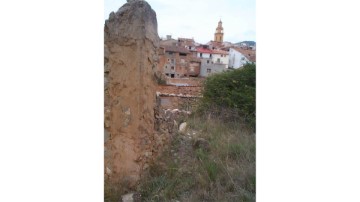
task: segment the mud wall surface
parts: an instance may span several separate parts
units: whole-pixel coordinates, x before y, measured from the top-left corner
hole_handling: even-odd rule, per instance
[[[159,47],[159,37],[157,31],[157,21],[155,12],[146,1],[138,0],[132,0],[122,6],[116,13],[112,12],[105,23],[104,32],[104,45],[105,101],[105,141],[104,146],[105,152],[105,179],[115,183],[123,183],[133,187],[140,178],[142,171],[147,164],[151,160],[154,150],[154,136],[155,131],[154,126],[155,121],[154,114],[154,110],[156,103],[156,84],[154,76],[158,60],[157,52]]]

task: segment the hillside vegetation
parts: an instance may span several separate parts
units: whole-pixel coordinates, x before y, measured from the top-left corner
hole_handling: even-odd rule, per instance
[[[141,193],[143,201],[202,201],[212,202],[222,201],[237,202],[255,201],[256,190],[255,159],[256,155],[255,138],[255,134],[248,130],[243,126],[239,124],[230,123],[224,123],[217,118],[207,119],[200,117],[193,116],[187,120],[190,126],[184,134],[180,133],[174,135],[170,147],[151,167],[148,176],[141,183],[138,190]]]
[[[256,120],[256,65],[254,64],[247,64],[242,68],[233,70],[218,74],[214,74],[206,79],[204,85],[203,98],[201,101],[198,113],[212,115],[223,118],[223,121],[238,121],[242,120],[246,122],[248,126],[255,130]]]
[[[182,120],[187,122],[188,126],[185,131],[174,134],[171,138],[171,145],[155,163],[151,166],[147,175],[141,182],[136,191],[140,193],[143,201],[215,201],[256,201],[256,171],[255,118],[255,65],[248,64],[244,68],[218,74],[207,78],[204,84],[203,98],[198,105],[198,111]]]

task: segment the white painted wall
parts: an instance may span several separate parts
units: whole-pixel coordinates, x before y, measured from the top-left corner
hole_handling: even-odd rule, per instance
[[[222,54],[212,54],[212,60],[214,63],[218,63],[218,59],[219,59],[221,64],[225,64],[225,68],[228,68],[229,59],[229,55],[225,55],[224,53],[222,58],[221,55]]]
[[[202,58],[210,58],[210,54],[208,53],[202,53]],[[200,52],[197,52],[197,57],[200,58]]]
[[[232,48],[230,48],[229,53],[229,62],[228,67],[233,68],[237,68],[241,67],[247,63],[251,63],[243,54],[239,52]]]

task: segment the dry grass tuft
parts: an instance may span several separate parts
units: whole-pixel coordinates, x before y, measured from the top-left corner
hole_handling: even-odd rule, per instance
[[[194,116],[187,119],[189,126],[185,135],[177,134],[172,138],[172,145],[159,159],[156,164],[152,165],[150,169],[147,177],[143,179],[139,186],[137,191],[142,193],[142,201],[170,201],[174,200],[185,201],[255,201],[256,190],[255,159],[255,134],[243,124],[232,122],[225,123],[221,120],[216,118],[200,117]],[[204,149],[201,147],[194,147],[194,143],[200,138],[208,142],[209,149]]]

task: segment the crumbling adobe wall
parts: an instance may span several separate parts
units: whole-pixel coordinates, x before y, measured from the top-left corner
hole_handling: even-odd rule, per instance
[[[183,86],[165,85],[158,85],[157,87],[157,91],[162,93],[175,94],[180,94],[187,95],[198,96],[202,95],[202,87],[200,86]]]
[[[120,183],[125,184],[131,187],[139,180],[143,169],[146,168],[147,164],[152,158],[154,150],[155,128],[154,110],[156,103],[156,90],[155,73],[158,60],[157,52],[159,47],[159,37],[157,31],[157,21],[155,12],[146,1],[138,0],[132,0],[122,6],[116,13],[112,12],[106,21],[104,29],[105,47],[104,69],[105,75],[105,157],[105,165],[106,179],[114,183]]]

